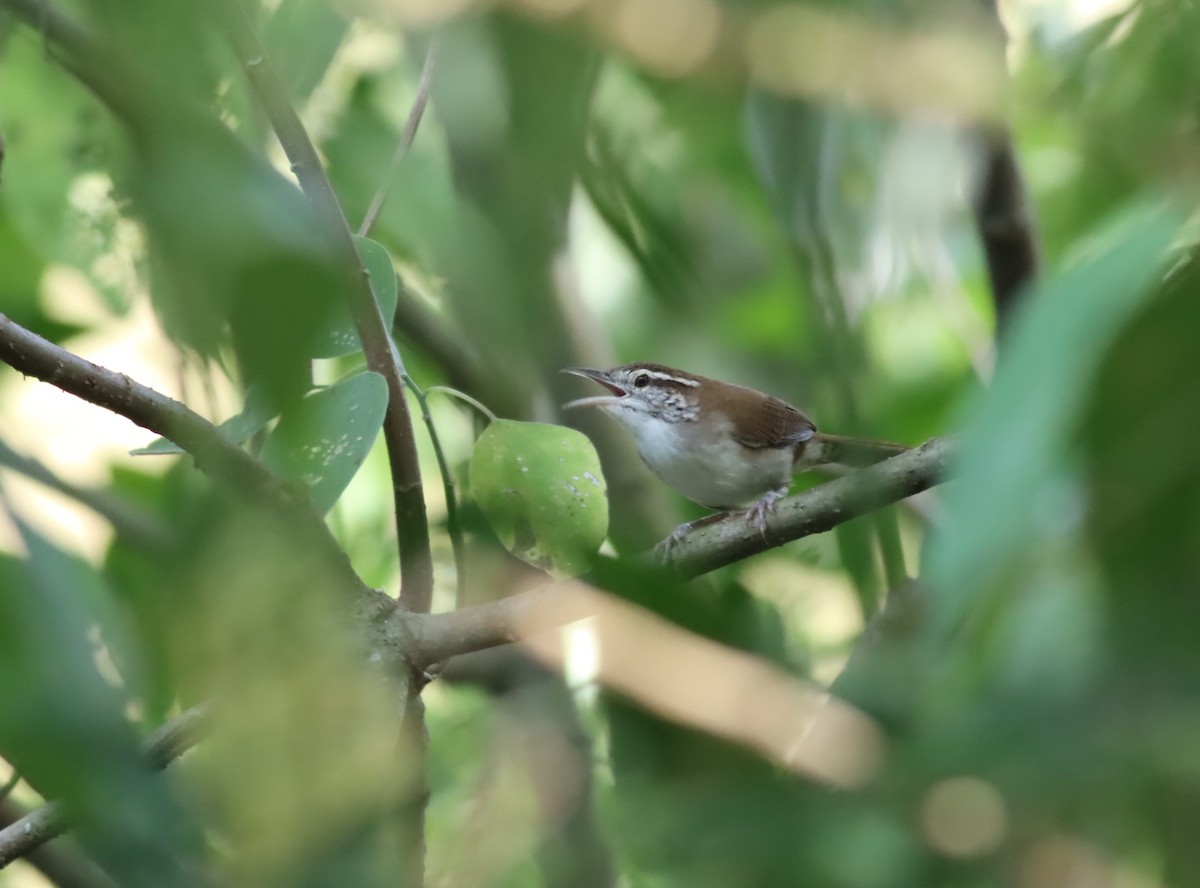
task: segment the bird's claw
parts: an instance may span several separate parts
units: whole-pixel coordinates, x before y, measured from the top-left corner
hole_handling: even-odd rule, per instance
[[[678,526],[666,537],[654,546],[654,552],[662,562],[669,560],[673,549],[688,533],[692,531],[694,522],[688,522]]]
[[[766,520],[776,501],[786,495],[787,487],[769,491],[746,510],[747,518],[751,526],[757,530],[764,541],[766,541]]]

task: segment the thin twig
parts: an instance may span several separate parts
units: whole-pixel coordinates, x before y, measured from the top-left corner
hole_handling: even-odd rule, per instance
[[[432,598],[433,578],[428,523],[414,433],[404,390],[402,363],[382,316],[340,204],[306,130],[291,103],[284,86],[262,46],[240,0],[224,0],[226,34],[245,71],[246,79],[266,114],[311,205],[345,279],[347,297],[369,369],[382,375],[388,387],[388,405],[383,428],[391,472],[401,576],[400,603],[414,612],[428,612]]]
[[[402,809],[403,822],[398,852],[398,883],[409,888],[421,888],[425,883],[424,866],[427,852],[426,833],[426,814],[430,797],[428,758],[429,739],[423,698],[419,692],[410,692],[405,696],[402,726],[403,754],[412,779],[409,795]]]
[[[148,513],[119,498],[100,490],[81,487],[66,481],[42,463],[30,457],[17,453],[0,438],[0,466],[17,472],[86,506],[108,522],[120,537],[154,549],[164,549],[172,541],[160,523]]]
[[[48,841],[62,834],[68,827],[67,819],[61,805],[56,802],[49,802],[28,815],[0,830],[0,869]],[[163,725],[149,736],[143,744],[143,753],[149,765],[156,770],[161,770],[197,743],[205,733],[209,720],[208,708],[202,704],[188,710]]]
[[[484,415],[491,422],[497,421],[497,417],[490,409],[478,400],[460,390],[445,386],[430,386],[426,392],[432,393],[436,392],[448,395],[458,399],[472,406]]]
[[[451,543],[456,574],[456,608],[462,606],[465,597],[466,569],[462,530],[459,518],[455,482],[430,413],[426,393],[406,374],[404,381],[420,405],[422,418],[426,426],[434,451],[442,482],[447,514],[447,530]]]
[[[22,857],[23,862],[37,870],[56,888],[119,888],[96,863],[80,850],[65,841],[54,841],[34,849]],[[30,814],[29,810],[8,799],[0,801],[0,830]]]
[[[378,218],[400,165],[410,149],[423,116],[427,104],[431,86],[436,47],[436,37],[429,44],[419,78],[416,94],[399,141],[390,160],[388,168],[375,194],[358,230],[358,236],[367,237]]]

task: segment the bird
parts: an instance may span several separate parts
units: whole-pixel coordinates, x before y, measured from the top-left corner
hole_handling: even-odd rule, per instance
[[[636,362],[605,370],[582,367],[565,368],[563,372],[592,380],[607,389],[606,394],[577,399],[563,405],[563,409],[599,408],[632,434],[642,461],[658,478],[688,499],[717,513],[744,509],[751,524],[765,537],[766,517],[776,501],[785,495],[795,474],[817,466],[836,465],[859,467],[874,464],[908,449],[901,444],[821,433],[806,415],[783,400],[749,387],[725,382],[656,363]],[[669,541],[676,542],[693,524],[678,528]]]

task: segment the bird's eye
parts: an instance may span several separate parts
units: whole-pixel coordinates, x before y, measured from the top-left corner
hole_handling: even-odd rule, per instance
[[[633,381],[634,388],[643,388],[647,386],[650,381],[649,375],[645,373],[641,373],[636,376]]]

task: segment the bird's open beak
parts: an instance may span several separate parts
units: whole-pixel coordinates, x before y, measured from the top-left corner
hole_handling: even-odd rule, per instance
[[[573,400],[563,405],[563,409],[568,409],[591,406],[602,407],[610,406],[627,396],[628,392],[613,382],[609,372],[587,368],[575,367],[564,368],[562,372],[590,379],[598,383],[608,390],[612,394],[594,396]]]

